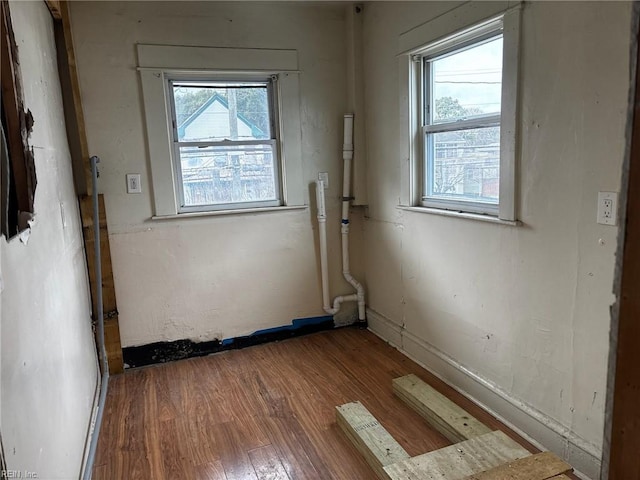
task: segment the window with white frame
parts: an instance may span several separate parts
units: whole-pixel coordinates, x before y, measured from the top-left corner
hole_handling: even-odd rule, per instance
[[[499,200],[501,86],[502,82],[502,50],[503,38],[500,32],[491,32],[467,43],[422,57],[424,73],[424,110],[422,131],[424,154],[423,205],[428,206],[496,213]]]
[[[519,9],[515,8],[443,36],[408,52],[410,100],[411,169],[404,197],[410,206],[428,207],[425,211],[436,209],[467,213],[484,214],[508,221],[516,220],[515,204],[516,128],[519,27]],[[440,25],[430,25],[431,31],[443,29],[447,18],[439,18]]]
[[[278,128],[274,82],[275,78],[250,78],[246,77],[193,79],[188,76],[168,77],[167,91],[171,109],[172,153],[173,157],[175,189],[180,213],[198,211],[279,206],[281,202]]]
[[[297,51],[243,48],[176,46],[137,44],[138,63],[143,95],[153,199],[153,219],[175,218],[184,215],[229,214],[286,209],[305,208],[305,187],[302,170],[298,56]]]

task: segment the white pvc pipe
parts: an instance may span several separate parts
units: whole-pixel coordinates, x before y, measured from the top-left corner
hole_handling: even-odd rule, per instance
[[[344,129],[343,158],[344,165],[341,226],[342,268],[343,277],[356,289],[356,294],[338,296],[334,298],[333,308],[330,304],[327,252],[326,229],[326,211],[324,187],[324,182],[319,179],[316,183],[316,194],[318,209],[317,219],[318,217],[323,304],[323,309],[328,313],[333,315],[339,311],[342,302],[349,301],[358,301],[358,321],[364,321],[366,317],[365,310],[365,294],[363,286],[351,275],[349,264],[349,215],[350,199],[351,165],[353,157],[353,114],[345,114],[344,119]]]
[[[337,312],[332,311],[330,304],[327,252],[326,229],[326,214],[324,188],[324,182],[321,180],[316,181],[317,217],[319,229],[320,260],[321,266],[322,291],[323,299],[323,309],[328,313],[333,315]]]

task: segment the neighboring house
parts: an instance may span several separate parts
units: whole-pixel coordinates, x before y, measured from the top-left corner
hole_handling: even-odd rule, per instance
[[[178,136],[183,141],[197,141],[203,139],[217,138],[222,139],[231,137],[229,115],[229,106],[227,100],[219,94],[215,93],[199,108],[180,125],[178,127]],[[237,121],[238,139],[265,139],[265,133],[243,115],[237,114]]]

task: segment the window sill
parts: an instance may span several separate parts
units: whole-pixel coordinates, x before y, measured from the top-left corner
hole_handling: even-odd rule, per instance
[[[222,210],[183,213],[168,215],[152,216],[151,220],[155,221],[183,219],[202,217],[233,215],[268,213],[297,210],[303,210],[308,208],[308,205],[300,205],[298,206],[287,206],[267,207],[242,209]]]
[[[492,223],[509,226],[521,226],[523,222],[517,221],[503,220],[493,216],[481,214],[469,213],[425,207],[411,206],[398,206],[397,208],[401,210],[445,216]]]

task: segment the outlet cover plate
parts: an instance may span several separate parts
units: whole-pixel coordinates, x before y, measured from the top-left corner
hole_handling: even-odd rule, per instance
[[[617,225],[617,218],[618,196],[617,192],[598,192],[597,224],[609,225],[613,226]]]

